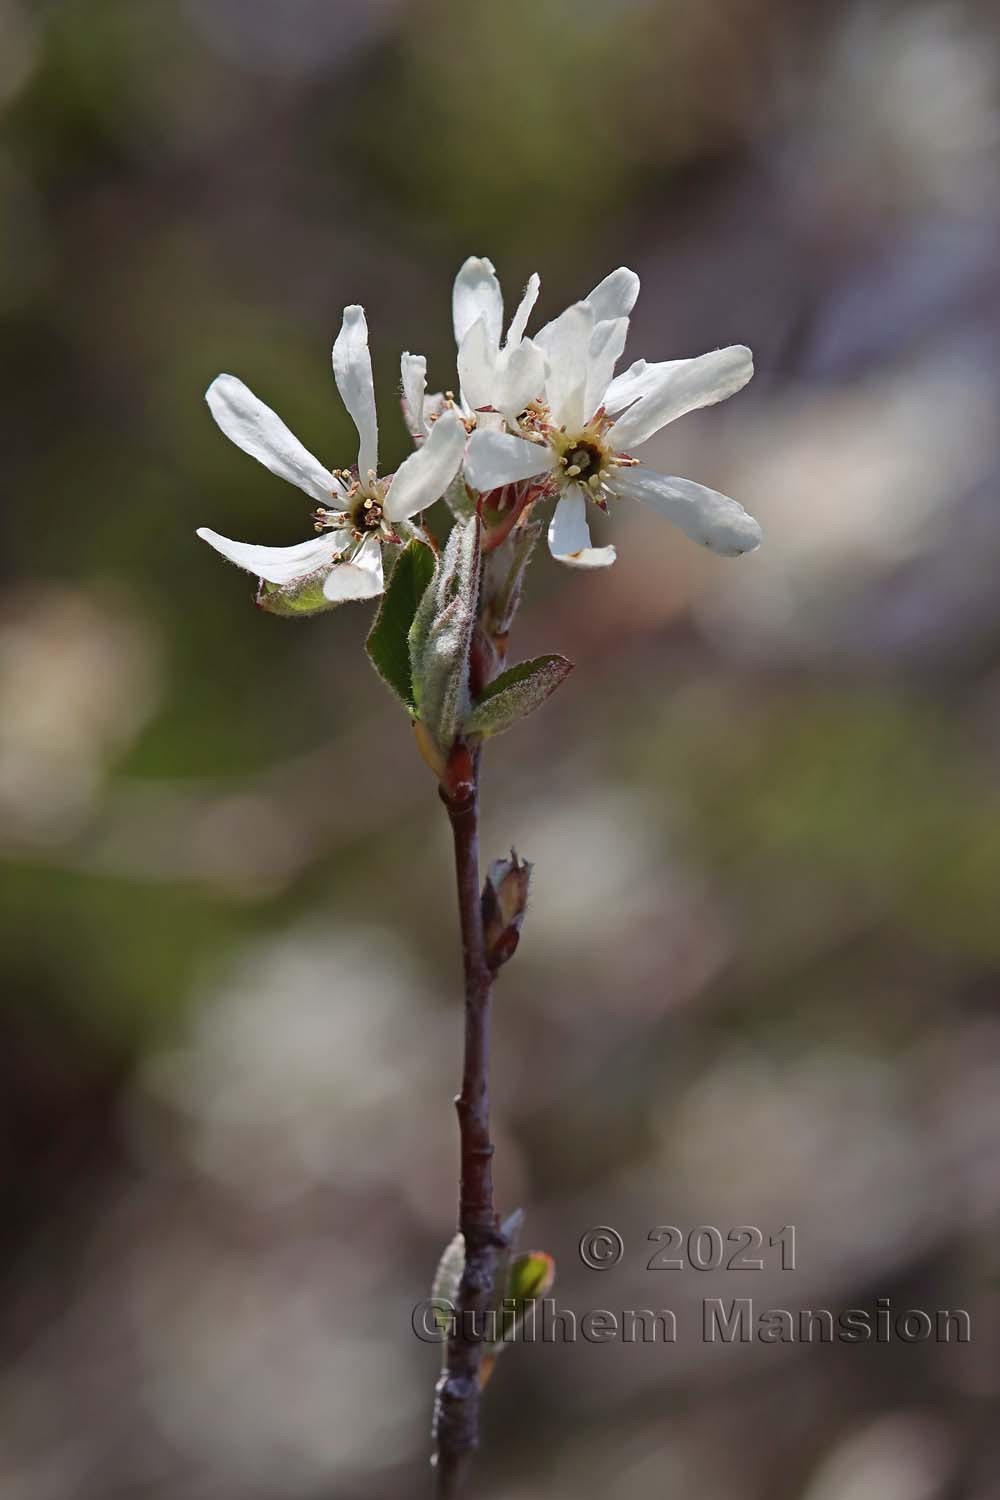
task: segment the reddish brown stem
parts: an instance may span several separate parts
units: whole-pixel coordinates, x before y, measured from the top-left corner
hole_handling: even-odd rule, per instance
[[[465,1240],[465,1262],[457,1299],[455,1330],[448,1344],[445,1368],[437,1387],[436,1434],[437,1493],[440,1500],[453,1500],[462,1493],[479,1439],[480,1371],[483,1333],[492,1298],[499,1235],[493,1196],[492,1161],[494,1148],[490,1137],[489,1098],[490,1008],[493,976],[486,962],[481,905],[478,836],[479,754],[474,757],[472,783],[457,800],[442,793],[453,834],[465,986],[465,1037],[462,1088],[456,1102],[460,1135],[459,1228]]]

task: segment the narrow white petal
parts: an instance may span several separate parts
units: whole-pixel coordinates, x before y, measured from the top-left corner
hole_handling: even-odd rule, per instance
[[[736,393],[748,382],[753,373],[752,351],[743,346],[732,346],[696,358],[673,362],[661,368],[650,389],[615,422],[612,438],[617,451],[627,451],[639,446],[664,426],[690,411],[717,403]]]
[[[429,429],[434,419],[436,419],[446,407],[447,403],[446,398],[443,392],[436,392],[425,395],[423,403],[423,421],[425,431]]]
[[[384,584],[381,544],[376,537],[369,537],[352,561],[339,563],[332,568],[322,587],[325,597],[332,602],[345,602],[376,597],[383,592]]]
[[[359,437],[358,471],[362,479],[371,471],[377,472],[378,437],[372,369],[368,343],[368,330],[363,308],[357,304],[344,309],[342,327],[333,348],[333,369],[340,395],[357,428]]]
[[[426,441],[406,459],[396,472],[389,489],[385,507],[386,514],[392,522],[404,520],[432,504],[442,496],[459,469],[466,443],[466,430],[463,422],[454,410],[446,410],[432,426]]]
[[[324,503],[341,488],[332,475],[294,436],[278,416],[254,395],[243,382],[228,374],[221,374],[213,381],[206,393],[206,401],[215,420],[226,436],[245,452],[252,456],[276,475],[294,484],[314,499]]]
[[[614,483],[614,493],[620,497],[634,499],[650,506],[675,524],[692,540],[723,556],[738,556],[756,549],[762,541],[762,531],[757,521],[736,501],[716,491],[691,481],[673,476],[665,476],[640,466],[618,470]]]
[[[404,401],[404,414],[408,429],[415,438],[425,436],[427,431],[424,415],[427,364],[425,356],[404,352],[401,356],[401,382]]]
[[[650,363],[640,358],[612,381],[605,395],[606,410],[612,414],[623,411],[639,399],[656,392],[670,381],[682,377],[684,369],[696,361],[679,360]],[[740,355],[750,354],[740,346],[733,346]],[[752,375],[752,355],[748,367]],[[717,353],[728,354],[728,349]]]
[[[494,385],[493,404],[513,422],[532,400],[544,396],[547,365],[542,351],[531,339],[525,339],[501,351]]]
[[[583,299],[592,310],[595,323],[626,317],[630,314],[637,298],[639,289],[639,278],[635,273],[622,266],[607,276]],[[553,325],[549,323],[535,336],[536,340],[544,345]]]
[[[502,330],[503,306],[501,289],[492,264],[487,258],[470,257],[462,266],[455,280],[453,292],[453,320],[456,345],[460,347],[468,331],[481,316],[485,318],[490,341],[494,348],[499,348]]]
[[[563,564],[583,568],[607,567],[617,559],[614,546],[593,549],[586,515],[586,500],[584,490],[574,484],[564,492],[556,505],[548,530],[548,545],[553,556]]]
[[[656,388],[663,377],[663,372],[679,365],[684,361],[648,362],[644,359],[639,359],[612,380],[605,393],[604,402],[607,413],[613,414],[623,411],[635,401]]]
[[[349,533],[324,533],[301,543],[286,547],[271,547],[244,543],[228,539],[208,528],[199,528],[196,534],[234,564],[272,583],[281,585],[306,576],[331,563],[338,550],[342,549],[349,539]]]
[[[585,299],[593,309],[596,322],[616,319],[630,315],[638,296],[640,283],[637,274],[626,267],[620,267],[604,278]]]
[[[605,392],[612,378],[615,366],[623,351],[627,337],[629,322],[627,316],[616,319],[599,322],[594,328],[589,344],[587,377],[584,402],[584,415],[589,420],[602,404]]]
[[[532,273],[527,284],[520,303],[511,321],[506,340],[506,347],[510,349],[522,340],[529,316],[538,298],[540,287],[540,280],[537,273]]]
[[[459,347],[457,365],[462,399],[470,412],[492,405],[495,363],[497,358],[497,345],[491,341],[485,317],[480,317],[467,331]]]
[[[573,428],[581,426],[584,420],[584,398],[588,366],[587,356],[594,323],[592,309],[585,303],[578,303],[568,309],[549,325],[536,340],[544,349],[548,363],[546,391],[553,418],[557,423]]]
[[[543,473],[551,469],[555,462],[555,457],[548,445],[530,443],[513,435],[486,431],[475,431],[470,439],[465,461],[465,476],[471,488],[484,492]]]

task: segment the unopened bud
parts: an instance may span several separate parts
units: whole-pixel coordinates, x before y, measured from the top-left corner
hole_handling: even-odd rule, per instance
[[[512,956],[517,947],[528,900],[532,867],[530,863],[520,860],[513,848],[509,858],[495,861],[489,866],[482,894],[482,908],[487,961],[491,969],[496,970]]]
[[[464,741],[456,740],[447,756],[444,773],[441,779],[442,793],[450,804],[460,804],[468,801],[475,793],[475,766],[472,754],[468,746]]]

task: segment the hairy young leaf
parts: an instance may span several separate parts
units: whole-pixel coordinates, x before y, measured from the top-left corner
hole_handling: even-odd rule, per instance
[[[459,1287],[464,1267],[464,1236],[458,1232],[443,1250],[433,1281],[431,1294],[434,1301],[440,1301],[457,1304]],[[444,1315],[438,1318],[440,1324]]]
[[[452,1238],[443,1251],[434,1276],[431,1292],[434,1322],[443,1334],[449,1331],[453,1312],[457,1309],[460,1284],[464,1268],[465,1256],[465,1242],[463,1234],[459,1232]],[[442,1365],[447,1365],[447,1343],[442,1341]]]
[[[462,729],[465,734],[476,734],[484,738],[496,735],[530,713],[551,695],[573,668],[573,664],[559,654],[550,654],[514,666],[498,676],[485,690],[464,721]]]
[[[447,753],[468,710],[469,647],[476,616],[479,581],[479,522],[474,518],[455,522],[432,582],[414,615],[409,633],[409,654],[415,712],[441,750]]]
[[[414,538],[402,549],[389,580],[377,615],[366,642],[366,650],[378,673],[410,712],[414,712],[414,691],[408,637],[418,608],[433,579],[436,564],[431,548]]]

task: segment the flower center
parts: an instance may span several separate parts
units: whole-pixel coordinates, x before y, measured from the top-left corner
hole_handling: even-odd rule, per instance
[[[557,476],[563,484],[570,483],[585,485],[598,504],[602,503],[603,488],[611,467],[616,461],[616,456],[606,438],[604,428],[598,418],[583,429],[567,433],[561,429],[550,433],[550,440],[558,458]]]
[[[320,506],[313,516],[316,530],[349,530],[358,543],[364,542],[370,535],[380,534],[383,540],[397,541],[391,523],[386,517],[384,508],[386,483],[377,479],[374,472],[370,470],[364,483],[353,477],[348,470],[332,471],[344,487],[333,492],[333,499],[340,502],[340,509]]]
[[[352,524],[355,530],[365,534],[380,529],[383,519],[383,506],[380,500],[370,495],[360,494],[351,511]]]
[[[603,451],[596,442],[584,439],[575,444],[565,455],[567,475],[587,482],[592,474],[598,473],[604,464],[605,458]]]

